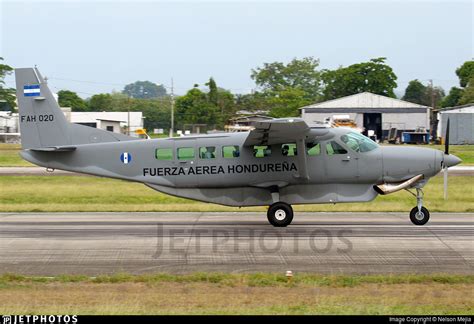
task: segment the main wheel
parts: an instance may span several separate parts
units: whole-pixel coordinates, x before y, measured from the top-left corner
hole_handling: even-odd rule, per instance
[[[268,220],[273,226],[278,227],[285,227],[289,225],[292,221],[293,217],[293,211],[292,207],[288,204],[281,202],[276,202],[270,206],[267,212],[267,216]]]
[[[423,225],[427,223],[430,217],[430,214],[428,210],[424,207],[423,206],[419,212],[418,207],[415,207],[411,210],[410,215],[410,219],[414,225]]]

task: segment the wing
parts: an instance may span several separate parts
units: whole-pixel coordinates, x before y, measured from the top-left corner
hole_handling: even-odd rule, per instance
[[[244,143],[244,146],[263,145],[268,145],[288,143],[292,143],[299,139],[303,139],[310,129],[304,120],[300,118],[284,118],[278,119],[258,122],[255,127],[249,134]]]

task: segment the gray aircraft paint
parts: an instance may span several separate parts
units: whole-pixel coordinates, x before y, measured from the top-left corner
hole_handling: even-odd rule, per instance
[[[400,182],[421,174],[424,178],[423,185],[441,170],[443,160],[448,161],[441,151],[408,147],[380,147],[365,153],[352,151],[340,138],[352,130],[340,128],[311,128],[300,118],[272,120],[259,123],[253,132],[229,133],[161,139],[142,140],[85,126],[69,124],[64,117],[45,82],[36,69],[15,69],[19,104],[23,150],[20,155],[25,159],[40,166],[138,182],[143,183],[158,191],[181,197],[231,206],[248,206],[269,205],[275,202],[271,192],[278,188],[280,201],[290,204],[361,202],[373,200],[377,195],[372,185],[388,182]],[[331,141],[335,141],[347,150],[347,154],[328,155],[324,147]],[[270,145],[272,152],[271,156],[258,158],[253,156],[253,145]],[[177,160],[177,149],[193,146],[196,156],[189,160]],[[173,149],[174,160],[156,160],[154,151],[159,148]],[[239,146],[240,157],[222,158],[222,146]],[[199,147],[215,146],[216,157],[212,159],[199,158]],[[25,96],[23,92],[24,85],[40,84],[40,95],[35,97]],[[305,145],[311,142],[320,142],[321,154],[313,156],[306,155]],[[281,144],[296,143],[298,155],[294,156],[283,156]],[[451,156],[450,165],[458,164],[460,160]],[[42,115],[53,115],[52,121],[50,117],[40,119]]]

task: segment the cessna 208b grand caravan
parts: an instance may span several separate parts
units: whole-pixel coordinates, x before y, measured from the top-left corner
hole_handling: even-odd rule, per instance
[[[416,189],[417,205],[410,211],[410,220],[417,225],[424,225],[429,219],[429,212],[423,205],[423,186],[442,169],[459,164],[462,160],[448,153],[448,144],[445,152],[428,148],[406,147],[382,147],[363,135],[341,128],[311,128],[300,118],[279,119],[260,122],[249,132],[191,136],[174,138],[143,140],[86,126],[69,123],[60,109],[47,84],[36,68],[15,69],[20,119],[22,150],[21,155],[25,160],[50,169],[58,169],[143,183],[153,189],[170,195],[229,206],[270,206],[267,213],[268,221],[274,226],[288,226],[293,218],[292,204],[308,204],[362,202],[372,201],[378,194],[388,194],[404,189]]]

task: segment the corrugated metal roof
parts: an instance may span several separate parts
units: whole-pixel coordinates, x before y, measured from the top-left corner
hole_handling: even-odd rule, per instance
[[[442,114],[461,113],[474,113],[474,106],[472,103],[471,105],[467,105],[462,107],[447,109],[449,110],[440,110],[439,113]]]
[[[299,109],[307,109],[332,108],[431,108],[429,107],[405,101],[371,93],[369,92],[365,92],[356,94],[324,102],[306,106]]]
[[[468,104],[451,107],[449,107],[438,109],[438,112],[443,113],[454,110],[459,110],[457,111],[464,110],[467,112],[472,112],[472,109],[474,109],[474,103],[470,103]]]

